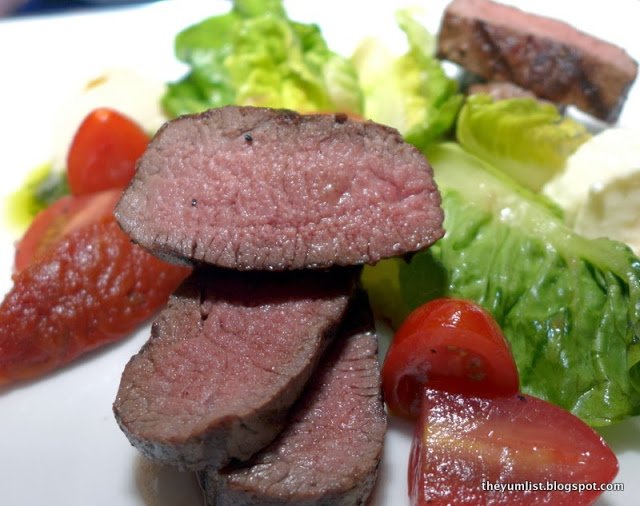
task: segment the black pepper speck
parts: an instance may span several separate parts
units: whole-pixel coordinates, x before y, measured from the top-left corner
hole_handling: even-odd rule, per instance
[[[338,113],[334,115],[335,121],[335,122],[341,124],[346,122],[348,118],[346,114],[344,113]]]

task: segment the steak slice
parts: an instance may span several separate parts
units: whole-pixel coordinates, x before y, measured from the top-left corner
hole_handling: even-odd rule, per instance
[[[418,150],[403,141],[397,131],[375,123],[355,121],[343,115],[300,115],[291,111],[249,107],[229,106],[179,118],[168,123],[159,131],[138,163],[136,175],[117,206],[116,215],[122,227],[134,240],[162,257],[203,262],[240,270],[279,270],[361,264],[425,248],[443,235],[440,199],[428,162]]]
[[[516,8],[486,0],[454,0],[445,10],[438,37],[438,56],[456,62],[468,70],[491,80],[509,81],[530,90],[537,96],[559,104],[574,105],[602,121],[616,122],[629,90],[637,75],[638,65],[623,49],[580,31],[561,21],[526,13]]]
[[[198,469],[205,466],[222,467],[232,458],[246,459],[273,440],[284,426],[287,411],[299,396],[319,359],[343,318],[354,288],[356,268],[336,270],[282,273],[255,272],[243,273],[214,269],[197,270],[183,283],[153,324],[150,339],[125,367],[114,405],[114,412],[118,423],[133,445],[149,458],[183,468]]]
[[[481,93],[489,95],[495,100],[504,100],[514,98],[528,98],[537,99],[536,95],[532,92],[507,81],[491,81],[493,82],[479,83],[472,84],[467,90],[467,94],[481,94]]]
[[[299,505],[360,505],[365,503],[373,488],[381,455],[386,427],[386,418],[380,392],[380,380],[377,356],[377,342],[367,301],[364,296],[364,303],[354,306],[347,317],[339,339],[333,342],[330,349],[292,412],[289,424],[271,445],[257,454],[247,463],[234,464],[220,471],[211,469],[198,473],[207,504],[219,506],[268,505],[294,504]]]

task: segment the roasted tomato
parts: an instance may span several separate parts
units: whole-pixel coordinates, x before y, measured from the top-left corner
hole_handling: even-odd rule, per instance
[[[110,219],[88,224],[69,232],[13,276],[14,285],[0,306],[0,384],[36,377],[64,365],[82,354],[127,335],[160,308],[189,272],[188,268],[172,265],[160,260],[131,242],[111,215]]]
[[[500,397],[474,397],[425,388],[422,395],[421,411],[416,427],[408,469],[409,493],[413,506],[460,504],[478,505],[483,504],[528,505],[546,504],[563,505],[589,505],[602,493],[603,487],[615,478],[618,468],[616,456],[597,433],[574,415],[545,401],[526,395],[518,394]]]
[[[466,300],[445,298],[432,301],[415,310],[398,330],[387,353],[382,370],[382,381],[385,400],[392,413],[414,419],[418,415],[422,390],[427,386],[452,392],[489,396],[514,394],[519,390],[518,372],[508,344],[500,328],[489,313],[474,303]]]
[[[137,160],[144,153],[149,141],[149,136],[137,123],[115,110],[107,108],[98,108],[88,114],[79,127],[75,135],[67,157],[68,182],[72,194],[81,195],[115,188],[124,189],[133,177]]]
[[[14,270],[18,272],[40,257],[54,244],[67,234],[88,224],[104,222],[112,220],[114,208],[121,194],[121,190],[112,190],[94,194],[81,196],[64,196],[38,214],[23,237],[16,246]]]

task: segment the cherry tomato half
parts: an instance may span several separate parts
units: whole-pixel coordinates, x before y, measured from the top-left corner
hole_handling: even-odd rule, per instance
[[[618,470],[618,459],[599,434],[570,412],[535,397],[517,394],[502,397],[484,398],[461,395],[426,388],[421,395],[422,410],[416,425],[408,469],[409,495],[413,506],[461,504],[532,505],[543,504],[566,505],[586,505],[594,502],[605,484],[613,480]]]
[[[510,395],[519,391],[519,379],[517,369],[508,344],[498,325],[486,311],[472,302],[456,299],[435,300],[413,312],[396,334],[386,356],[382,370],[382,387],[386,403],[392,413],[409,418],[417,418],[419,411],[422,392],[425,387],[478,396]]]
[[[449,297],[442,297],[428,302],[419,307],[409,314],[395,334],[394,340],[401,340],[413,334],[418,330],[428,327],[446,327],[467,330],[480,334],[493,339],[500,344],[505,343],[502,331],[493,317],[484,309],[480,306],[467,300]]]
[[[72,194],[81,195],[114,188],[124,189],[133,177],[137,160],[144,153],[149,141],[149,136],[137,123],[117,111],[107,108],[98,108],[88,114],[79,127],[75,135],[67,157],[68,182]]]
[[[14,266],[15,273],[21,271],[40,257],[57,242],[71,232],[91,223],[98,223],[113,220],[113,212],[116,204],[121,194],[121,190],[110,190],[89,195],[75,196],[71,195],[63,197],[37,215],[16,247]]]

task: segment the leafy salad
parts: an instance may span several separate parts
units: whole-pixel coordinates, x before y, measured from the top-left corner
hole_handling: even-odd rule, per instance
[[[555,106],[526,98],[495,101],[487,95],[462,96],[457,81],[448,76],[435,54],[435,39],[408,9],[397,12],[396,21],[406,35],[408,50],[396,56],[375,38],[365,40],[350,59],[330,51],[317,26],[290,21],[279,0],[259,1],[237,0],[228,14],[212,17],[181,32],[176,39],[176,56],[190,67],[185,78],[170,84],[162,102],[171,117],[228,104],[282,107],[305,111],[344,111],[397,127],[407,140],[423,151],[430,161],[443,196],[446,236],[432,248],[407,260],[393,259],[367,269],[363,279],[380,314],[397,325],[410,310],[437,296],[448,295],[470,298],[490,310],[504,329],[515,356],[524,390],[571,410],[593,426],[606,425],[640,413],[640,261],[626,245],[606,239],[588,239],[573,232],[564,220],[562,210],[539,192],[543,185],[562,169],[568,157],[593,135],[580,123],[559,113]]]

